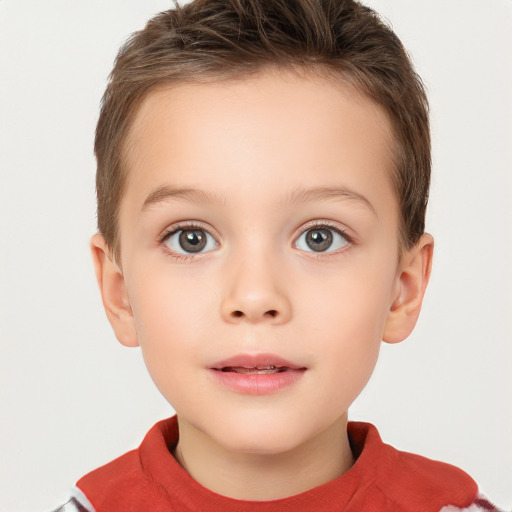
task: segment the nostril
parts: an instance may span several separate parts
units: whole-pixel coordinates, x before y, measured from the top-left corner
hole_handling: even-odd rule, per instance
[[[275,318],[279,315],[278,311],[273,309],[274,310],[269,310],[264,313],[264,316],[267,317]],[[232,311],[231,316],[235,318],[240,318],[245,316],[245,312],[238,310],[234,310],[236,311]]]

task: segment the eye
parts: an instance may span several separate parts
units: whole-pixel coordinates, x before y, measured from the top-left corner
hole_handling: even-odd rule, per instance
[[[349,244],[349,238],[339,230],[332,227],[324,226],[317,226],[307,230],[300,235],[295,243],[297,248],[304,251],[323,252],[332,252],[340,249]]]
[[[212,235],[203,229],[192,227],[190,228],[180,228],[173,231],[164,238],[165,245],[172,251],[179,254],[191,254],[211,251],[217,247],[217,243]]]

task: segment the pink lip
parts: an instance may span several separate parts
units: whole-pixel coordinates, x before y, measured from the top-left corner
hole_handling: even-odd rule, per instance
[[[271,354],[241,354],[213,364],[209,369],[213,377],[221,384],[229,389],[238,393],[252,395],[264,395],[274,393],[297,382],[305,373],[306,368],[286,360],[278,356]],[[256,368],[275,367],[280,370],[275,373],[264,373],[256,374],[238,373],[229,369],[237,367],[248,368]]]

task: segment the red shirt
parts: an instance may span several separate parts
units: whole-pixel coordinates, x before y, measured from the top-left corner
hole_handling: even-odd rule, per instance
[[[376,428],[372,424],[352,422],[347,426],[352,449],[356,462],[353,467],[340,477],[325,484],[291,497],[270,501],[257,502],[232,499],[217,494],[203,487],[189,476],[172,456],[171,449],[178,441],[178,427],[176,416],[156,424],[148,433],[139,448],[128,453],[83,477],[77,484],[98,512],[164,512],[179,511],[202,512],[298,512],[303,511],[388,512],[438,512],[445,504],[463,508],[469,506],[477,497],[477,484],[465,473],[456,467],[397,450],[383,443]]]

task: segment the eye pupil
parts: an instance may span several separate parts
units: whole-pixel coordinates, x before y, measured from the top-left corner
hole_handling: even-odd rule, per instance
[[[188,252],[193,252],[191,253],[200,252],[206,245],[206,237],[203,231],[199,230],[183,230],[179,236],[179,243],[182,249]]]
[[[322,252],[328,249],[332,244],[333,240],[333,236],[331,231],[327,229],[315,229],[307,232],[306,237],[306,243],[310,249],[316,252]]]

